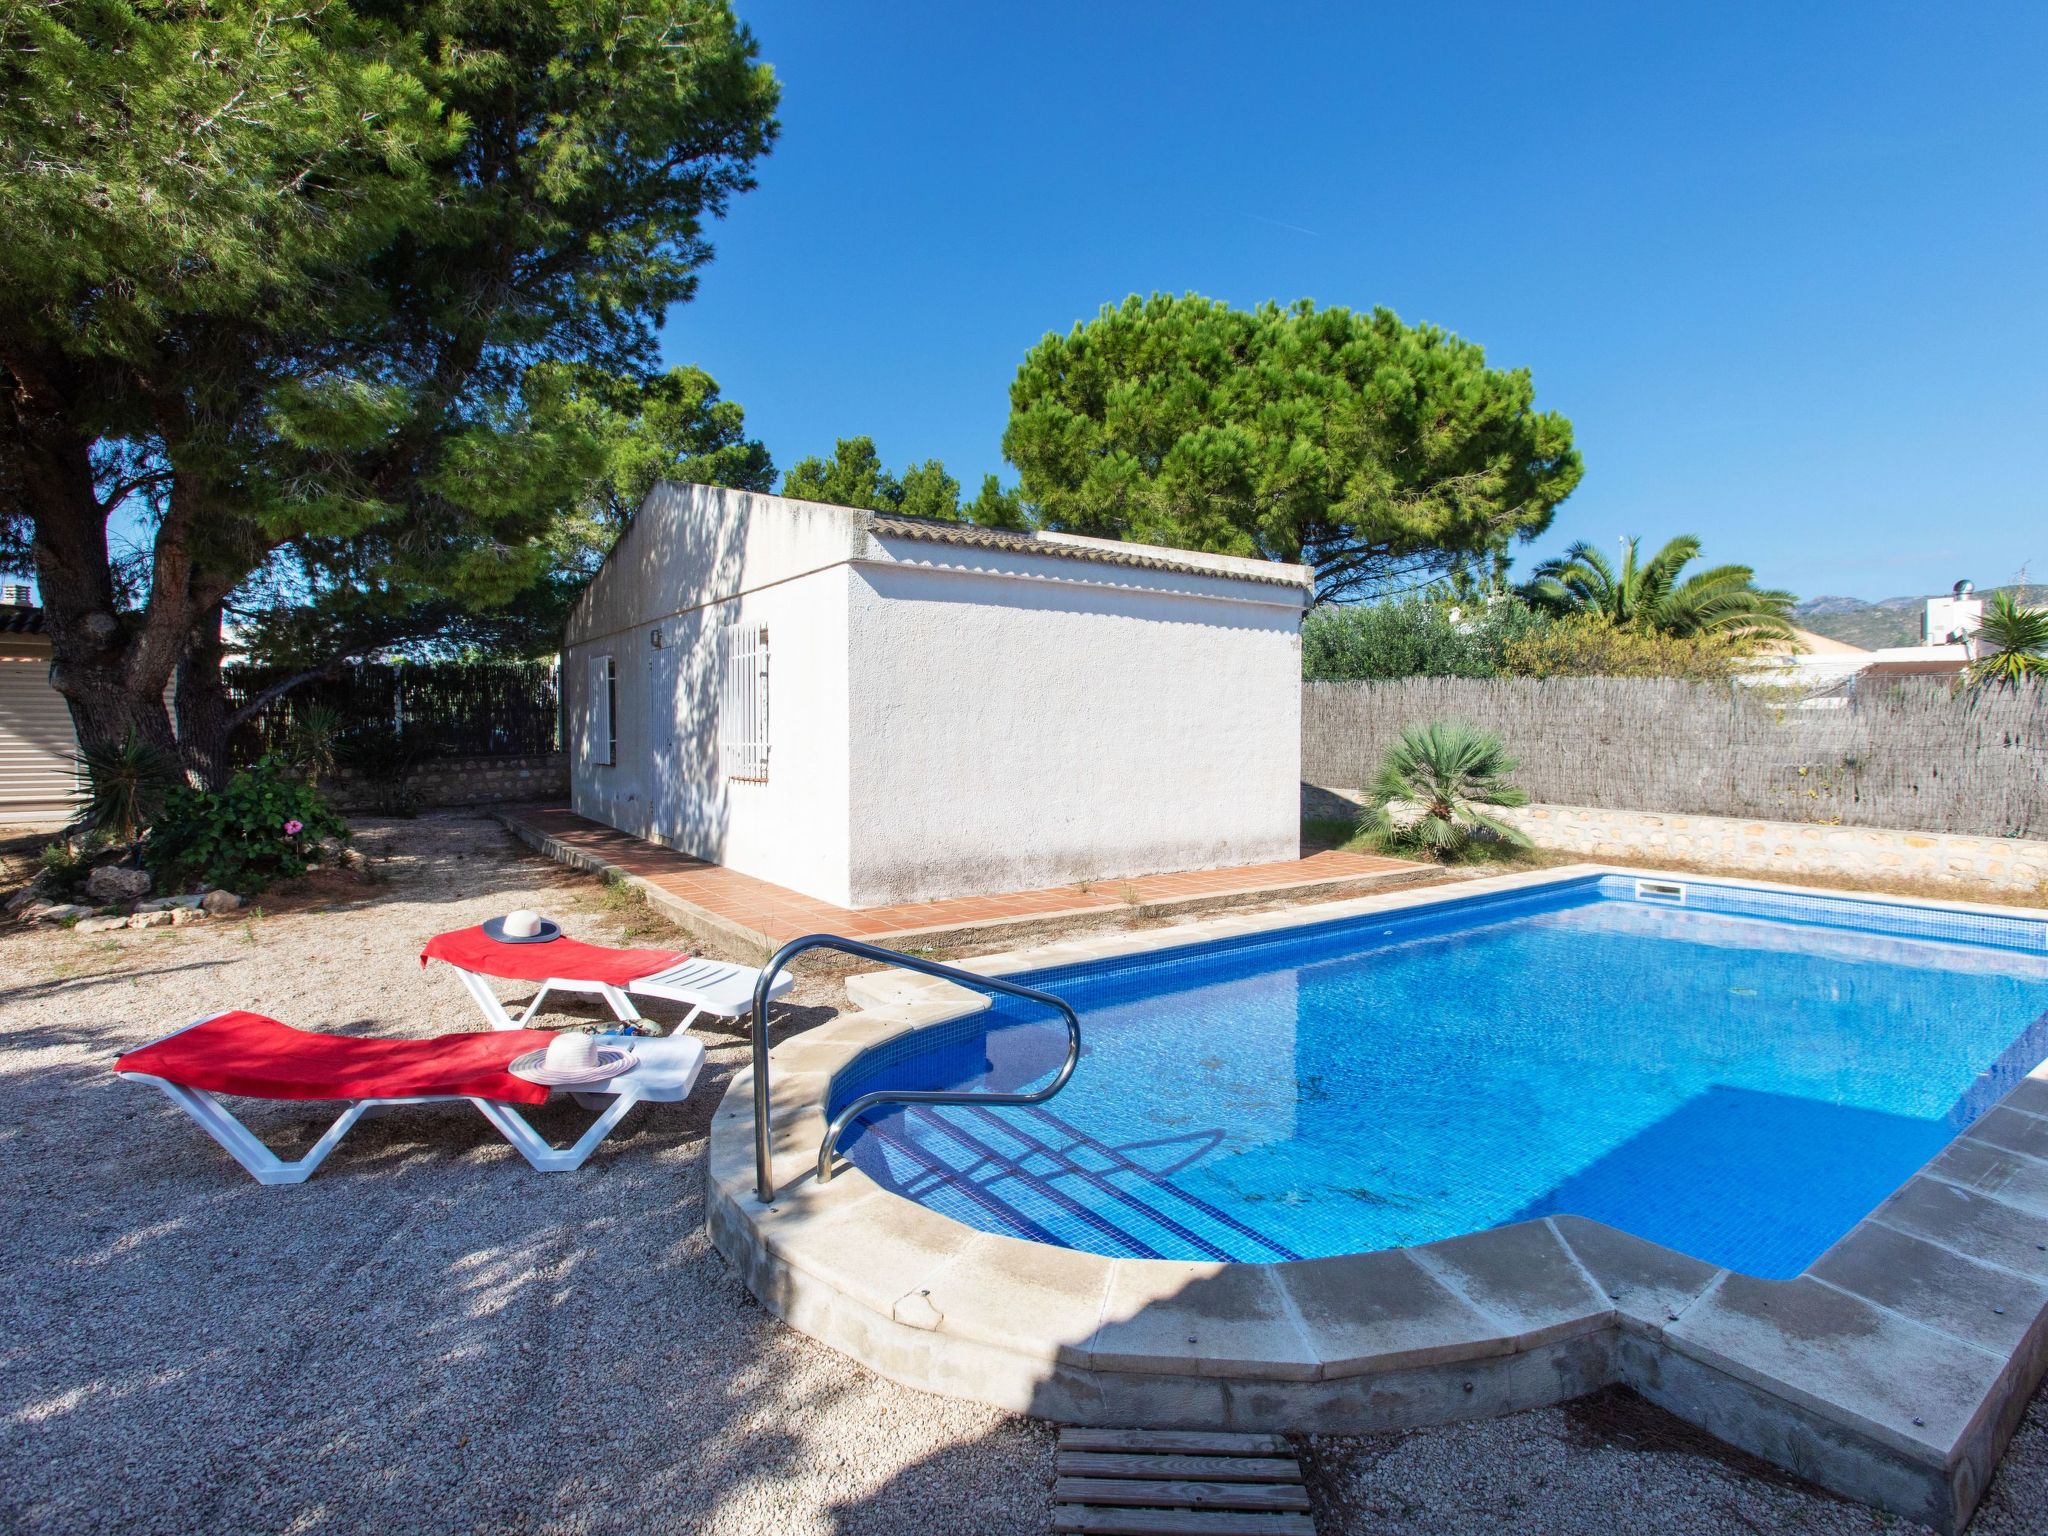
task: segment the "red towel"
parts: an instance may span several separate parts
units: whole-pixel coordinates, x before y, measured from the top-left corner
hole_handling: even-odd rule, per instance
[[[479,926],[438,935],[428,941],[421,954],[422,965],[437,958],[465,970],[511,980],[540,981],[556,978],[621,986],[679,965],[690,957],[686,954],[662,950],[618,948],[589,944],[563,936],[540,943],[507,943],[493,939]]]
[[[540,1104],[548,1098],[549,1088],[511,1075],[506,1068],[515,1057],[546,1045],[554,1036],[548,1031],[465,1032],[422,1039],[361,1038],[300,1030],[250,1012],[233,1010],[120,1057],[114,1070],[149,1074],[188,1087],[233,1095],[283,1100],[330,1100],[461,1095],[522,1104]]]

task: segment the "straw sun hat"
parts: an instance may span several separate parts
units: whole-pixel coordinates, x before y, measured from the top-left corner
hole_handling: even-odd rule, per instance
[[[487,920],[481,926],[487,936],[501,943],[537,943],[550,941],[558,937],[562,931],[559,924],[529,909],[518,909],[504,916]]]
[[[534,1049],[515,1058],[506,1069],[513,1075],[545,1086],[572,1086],[603,1082],[631,1070],[638,1062],[633,1050],[598,1047],[594,1036],[578,1030],[559,1034],[543,1049]]]

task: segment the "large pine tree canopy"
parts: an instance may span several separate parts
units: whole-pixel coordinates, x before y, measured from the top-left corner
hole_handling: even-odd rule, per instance
[[[778,86],[724,0],[314,0],[313,5],[31,0],[0,15],[0,416],[0,515],[30,540],[56,656],[52,674],[88,744],[116,744],[130,732],[169,746],[163,691],[175,668],[217,658],[221,601],[289,547],[351,587],[385,586],[398,608],[425,591],[473,604],[504,600],[546,572],[550,528],[613,453],[590,433],[591,399],[645,386],[663,313],[689,298],[711,250],[704,235],[772,143]],[[108,550],[108,516],[147,497],[153,545],[142,573],[124,571]],[[209,694],[204,669],[179,685],[180,745],[187,745],[186,703]]]
[[[1582,473],[1568,420],[1536,409],[1528,372],[1488,368],[1480,347],[1430,326],[1406,326],[1390,312],[1266,304],[1249,313],[1203,297],[1156,295],[1110,306],[1066,335],[1050,334],[1028,354],[1013,384],[1004,452],[1021,472],[1020,494],[1048,525],[1067,531],[1313,565],[1321,599],[1373,594],[1396,582],[1499,556],[1512,541],[1540,534]]]

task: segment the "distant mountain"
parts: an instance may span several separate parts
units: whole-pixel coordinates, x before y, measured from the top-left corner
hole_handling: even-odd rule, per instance
[[[1867,650],[1918,644],[1920,623],[1918,606],[1905,608],[1869,603],[1855,603],[1853,607],[1847,606],[1806,610],[1803,605],[1794,608],[1797,624],[1810,632]],[[1848,604],[1855,600],[1822,599],[1826,602]]]
[[[1924,601],[1924,597],[1908,595],[1871,601],[1845,596],[1819,596],[1802,600],[1794,604],[1792,611],[1796,615],[1860,612],[1872,609],[1909,609],[1917,612]]]
[[[1874,606],[1864,600],[1845,596],[1819,596],[1799,601],[1793,605],[1792,612],[1799,617],[1860,612]]]
[[[1792,612],[1802,629],[1866,649],[1917,645],[1920,641],[1920,625],[1924,596],[1896,596],[1873,602],[1842,596],[1816,596],[1794,604]],[[1983,589],[1978,595],[1988,598],[1994,590],[2011,590],[2022,603],[2037,605],[2048,601],[2048,588],[2037,586],[2017,586],[2007,589]]]

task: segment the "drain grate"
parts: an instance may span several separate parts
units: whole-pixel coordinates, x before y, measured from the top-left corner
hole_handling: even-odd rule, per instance
[[[1275,1435],[1075,1427],[1061,1430],[1056,1465],[1054,1532],[1118,1536],[1315,1536],[1302,1470],[1283,1437]]]

